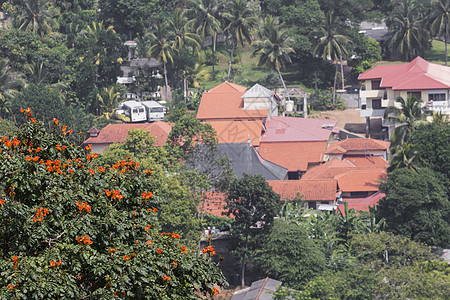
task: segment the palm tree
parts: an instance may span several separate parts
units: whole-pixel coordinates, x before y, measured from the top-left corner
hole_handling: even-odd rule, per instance
[[[18,18],[18,28],[21,30],[31,31],[41,36],[52,32],[52,30],[57,28],[59,24],[55,18],[59,15],[59,11],[53,7],[50,0],[27,0],[21,2],[23,9],[21,13]]]
[[[414,96],[408,94],[406,102],[402,97],[398,97],[396,101],[400,104],[400,108],[393,106],[389,106],[385,111],[384,117],[387,120],[394,122],[396,126],[392,133],[391,138],[391,147],[392,149],[399,145],[403,145],[405,141],[407,141],[413,130],[420,124],[426,122],[426,118],[431,113],[422,105],[424,101]]]
[[[277,72],[279,76],[284,88],[287,88],[281,74],[281,70],[284,66],[285,62],[291,62],[290,53],[294,52],[292,45],[294,41],[292,37],[289,36],[288,32],[279,25],[277,19],[269,16],[265,20],[262,29],[259,33],[260,40],[254,42],[252,45],[254,47],[253,56],[259,56],[258,65]]]
[[[97,94],[97,99],[100,105],[100,107],[104,112],[108,113],[113,111],[117,106],[119,102],[119,98],[120,92],[116,92],[114,86],[112,86],[108,88],[104,88],[101,94]]]
[[[434,33],[440,36],[444,35],[445,49],[445,65],[447,65],[448,55],[447,47],[448,35],[450,28],[450,0],[432,0],[431,5],[432,3],[432,12],[431,21],[432,19],[431,27]]]
[[[388,172],[391,172],[396,169],[403,168],[407,168],[415,170],[415,164],[418,158],[417,153],[412,144],[405,143],[402,145],[398,145],[390,147],[391,157],[389,163]]]
[[[173,37],[174,41],[174,48],[178,53],[187,46],[191,46],[193,51],[197,51],[200,47],[200,36],[190,30],[188,22],[190,22],[186,16],[186,11],[179,8],[177,8],[171,16],[171,17],[168,21],[168,29]]]
[[[13,97],[24,84],[24,80],[22,79],[22,75],[18,73],[13,71],[9,65],[9,59],[0,59],[0,93],[4,98],[8,98]]]
[[[203,44],[208,36],[212,36],[212,68],[213,78],[215,78],[215,56],[216,38],[217,34],[221,32],[221,26],[219,18],[220,4],[217,0],[189,0],[188,2],[191,7],[188,12],[194,17],[187,23],[193,28],[197,28],[197,32],[203,40]]]
[[[416,0],[405,0],[403,1],[398,1],[396,7],[392,13],[387,19],[387,24],[389,28],[393,33],[390,44],[402,57],[405,61],[409,61],[418,55],[424,56],[426,50],[429,46],[429,32],[426,30],[425,17],[421,11],[422,7]]]
[[[313,37],[315,46],[313,52],[313,54],[326,60],[331,59],[336,65],[333,93],[333,104],[335,103],[337,72],[338,74],[338,67],[337,60],[340,59],[342,80],[342,88],[344,88],[344,77],[342,63],[342,58],[348,54],[348,52],[346,48],[349,42],[349,37],[337,33],[338,26],[337,25],[337,17],[335,16],[333,11],[327,11],[321,25],[317,31],[313,31],[310,35]]]
[[[173,37],[169,31],[166,23],[160,23],[154,27],[154,30],[149,34],[152,45],[150,47],[147,54],[150,57],[157,59],[160,64],[163,64],[163,69],[165,81],[165,96],[168,101],[168,90],[167,67],[167,63],[173,63],[174,48],[174,44]]]
[[[234,52],[237,45],[239,43],[243,46],[245,41],[251,44],[251,31],[256,27],[258,23],[258,19],[255,14],[254,7],[246,0],[235,0],[227,3],[223,17],[226,23],[226,28],[225,26],[224,32],[228,34],[232,43],[232,47],[230,55],[230,59],[228,73],[228,80],[230,80],[231,67],[233,59]]]

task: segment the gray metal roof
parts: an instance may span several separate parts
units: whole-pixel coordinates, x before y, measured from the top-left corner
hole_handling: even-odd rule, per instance
[[[266,277],[267,278],[253,282],[249,288],[238,291],[232,296],[231,300],[269,300],[274,297],[273,292],[275,292],[278,286],[282,285],[282,282]]]
[[[267,97],[271,97],[273,94],[273,92],[269,89],[257,83],[243,94],[242,98],[254,98]]]
[[[251,144],[247,143],[222,143],[217,145],[217,149],[220,155],[227,155],[232,161],[232,167],[237,178],[242,178],[244,174],[254,175],[259,174],[263,176],[267,180],[282,180],[286,178],[288,170],[285,168],[262,158]]]
[[[217,146],[217,154],[219,157],[226,156],[231,160],[231,167],[238,179],[242,178],[244,174],[254,175],[259,174],[263,176],[267,180],[283,180],[286,178],[288,170],[285,168],[269,161],[263,159],[252,145],[248,143],[219,143]],[[190,166],[200,172],[204,171],[211,167],[211,163],[208,159],[208,155],[204,152],[207,148],[201,148],[194,152],[195,160],[195,167],[192,159],[188,159],[187,162]],[[202,146],[201,144],[196,147]]]

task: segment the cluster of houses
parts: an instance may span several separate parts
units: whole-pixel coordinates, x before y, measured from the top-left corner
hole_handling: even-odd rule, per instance
[[[347,202],[349,208],[366,211],[384,196],[379,189],[379,185],[387,176],[389,142],[367,138],[353,138],[341,139],[340,131],[336,126],[337,120],[279,116],[278,110],[280,99],[274,92],[258,84],[250,88],[227,82],[225,82],[203,93],[197,115],[198,120],[208,123],[215,129],[219,142],[217,149],[219,154],[228,156],[232,161],[232,167],[238,179],[245,174],[261,174],[280,197],[280,201],[293,200],[301,200],[305,207],[320,211],[333,210]],[[359,79],[364,81],[364,88],[360,91],[361,103],[361,116],[366,118],[383,117],[385,109],[390,106],[398,105],[395,101],[398,96],[406,97],[411,94],[420,97],[430,109],[450,115],[449,95],[450,87],[450,68],[430,63],[418,57],[409,63],[400,65],[379,66],[360,75]],[[89,132],[91,137],[84,142],[92,145],[92,151],[102,153],[109,144],[120,142],[124,142],[130,128],[142,128],[156,137],[156,145],[162,146],[170,132],[173,124],[161,121],[150,123],[120,124],[110,124],[100,131],[93,127]],[[226,195],[219,192],[210,192],[203,207],[205,213],[222,216]],[[383,120],[383,125],[391,132],[394,125]]]

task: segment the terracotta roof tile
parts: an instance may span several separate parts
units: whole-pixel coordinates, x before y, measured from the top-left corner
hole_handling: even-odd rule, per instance
[[[373,205],[378,204],[379,200],[380,200],[386,196],[385,194],[380,192],[376,192],[370,196],[363,198],[349,198],[343,199],[344,201],[348,203],[348,209],[353,208],[357,211],[364,211],[368,212],[370,207],[375,206]],[[345,215],[344,204],[339,204],[338,209]]]
[[[290,200],[294,199],[298,193],[304,200],[313,201],[335,201],[337,192],[337,184],[336,180],[288,180],[286,181],[267,181],[268,183],[276,193],[280,195],[280,200],[284,201],[286,198]]]
[[[332,133],[333,128],[337,124],[337,120],[323,119],[318,119],[287,117],[277,117],[275,116],[266,121],[266,130],[261,139],[262,142],[296,142],[327,141]],[[323,127],[327,125],[327,129]]]
[[[314,179],[319,180],[332,179],[336,179],[340,190],[346,192],[369,191],[378,191],[379,187],[380,181],[386,179],[386,172],[387,162],[381,158],[374,158],[375,164],[368,158],[364,158],[350,158],[350,160],[346,159],[342,161],[335,158],[321,165],[311,168],[302,176],[302,180],[310,180]]]
[[[215,130],[220,143],[244,143],[248,142],[249,136],[253,146],[259,146],[262,128],[263,128],[261,119],[254,121],[234,121],[212,122],[208,122]]]
[[[243,100],[241,97],[243,93],[239,92],[221,93],[216,93],[206,92],[208,93],[203,93],[197,114],[197,119],[202,120],[218,119],[229,120],[241,120],[239,119],[248,120],[263,119],[268,116],[268,109],[243,110]]]
[[[210,214],[221,217],[224,217],[225,210],[224,207],[226,204],[227,195],[225,193],[213,191],[209,191],[204,193],[204,195],[206,199],[205,201],[204,208],[204,213],[206,214]],[[198,207],[198,211],[201,212],[202,207],[203,203],[200,203]],[[232,214],[231,217],[233,217]]]
[[[375,157],[346,157],[345,159],[353,164],[357,167],[376,167],[387,168],[389,164],[388,163],[384,158],[377,156],[373,156]]]
[[[327,154],[344,154],[350,151],[377,151],[386,150],[390,147],[390,142],[373,139],[367,138],[350,138],[352,139],[347,139],[332,143],[328,147],[325,152]]]
[[[169,123],[162,121],[156,121],[152,123],[137,123],[115,124],[109,124],[99,132],[98,136],[89,138],[83,143],[88,144],[103,144],[120,143],[124,143],[130,129],[142,129],[148,132],[156,138],[155,146],[162,146],[164,145],[171,130],[174,123]]]
[[[326,146],[326,142],[269,142],[269,143],[261,141],[259,151],[260,154],[263,158],[286,168],[290,171],[296,171],[300,170],[303,172],[308,169],[308,164],[311,163],[315,164],[323,161],[323,156]]]
[[[247,89],[248,88],[243,86],[226,81],[212,88],[207,92],[212,93],[230,93],[237,92],[243,94],[246,92]]]
[[[358,79],[360,80],[381,79],[380,87],[391,87],[395,90],[406,90],[429,89],[446,89],[450,88],[450,67],[434,64],[427,61],[420,57],[417,57],[407,64],[397,65],[384,65],[378,66],[359,75]]]
[[[336,176],[338,183],[339,189],[346,192],[378,191],[381,182],[387,179],[387,173],[385,169],[356,170],[356,169]]]

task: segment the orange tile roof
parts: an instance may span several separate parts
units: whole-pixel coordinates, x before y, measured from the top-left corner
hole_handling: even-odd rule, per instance
[[[260,144],[259,153],[263,158],[286,168],[290,171],[294,171],[301,170],[302,172],[306,171],[308,167],[308,163],[318,163],[323,161],[323,156],[326,146],[326,142],[268,142],[270,143],[261,142]]]
[[[220,143],[247,143],[250,136],[250,140],[253,146],[257,147],[260,143],[260,139],[263,126],[261,120],[257,120],[255,121],[234,121],[212,122],[208,122],[215,130]]]
[[[351,138],[340,141],[332,143],[329,145],[325,152],[327,154],[344,154],[350,151],[377,151],[386,150],[390,147],[390,142],[373,139],[367,138]]]
[[[99,132],[98,136],[89,138],[83,143],[88,144],[103,144],[120,143],[124,143],[126,138],[128,135],[128,131],[132,129],[141,129],[147,131],[156,138],[155,146],[162,146],[164,145],[171,130],[174,123],[169,123],[162,121],[156,121],[152,123],[137,123],[115,124],[109,124]]]
[[[386,179],[386,172],[387,162],[381,158],[374,158],[376,163],[372,163],[369,158],[352,158],[349,160],[346,159],[342,161],[335,158],[321,165],[311,168],[302,176],[302,180],[308,180],[319,179],[323,180],[328,179],[336,179],[338,182],[339,190],[346,192],[369,191],[378,191],[379,187],[380,181]],[[349,161],[353,159],[356,163]]]
[[[364,211],[368,212],[369,211],[369,207],[371,207],[376,204],[378,204],[379,200],[380,200],[386,196],[385,194],[380,192],[377,192],[365,198],[347,198],[343,199],[344,201],[348,203],[348,207],[349,209],[353,208],[357,211]],[[345,216],[345,213],[344,204],[339,204],[338,208]]]
[[[242,93],[242,94],[246,92],[247,89],[248,88],[237,84],[226,81],[212,88],[207,92],[212,93],[230,93],[237,92]]]
[[[226,204],[227,195],[226,194],[222,192],[212,191],[207,191],[204,195],[206,198],[204,206],[204,214],[210,214],[221,217],[225,217],[227,216],[223,214],[227,211],[223,208]],[[198,210],[200,214],[201,212],[202,206],[202,202],[200,202],[198,206]],[[231,215],[230,217],[235,217]]]
[[[372,191],[378,191],[381,182],[387,179],[387,173],[385,169],[372,169],[370,170],[353,170],[342,174],[335,177],[338,182],[339,189],[346,192]]]
[[[268,115],[268,109],[262,109],[256,110],[248,109],[244,110],[243,105],[243,100],[241,97],[245,92],[246,88],[238,85],[227,82],[225,82],[215,87],[208,92],[203,93],[197,114],[197,119],[202,120],[218,119],[229,120],[246,120],[265,119]]]
[[[366,157],[346,157],[344,160],[351,162],[353,164],[357,167],[383,167],[387,168],[389,164],[388,163],[384,158],[377,156],[370,156]]]
[[[295,198],[299,194],[304,200],[311,201],[336,201],[337,185],[337,181],[332,179],[330,180],[297,180],[275,181],[267,181],[268,183],[276,193],[280,195],[280,200],[283,201],[287,199],[291,200]]]

